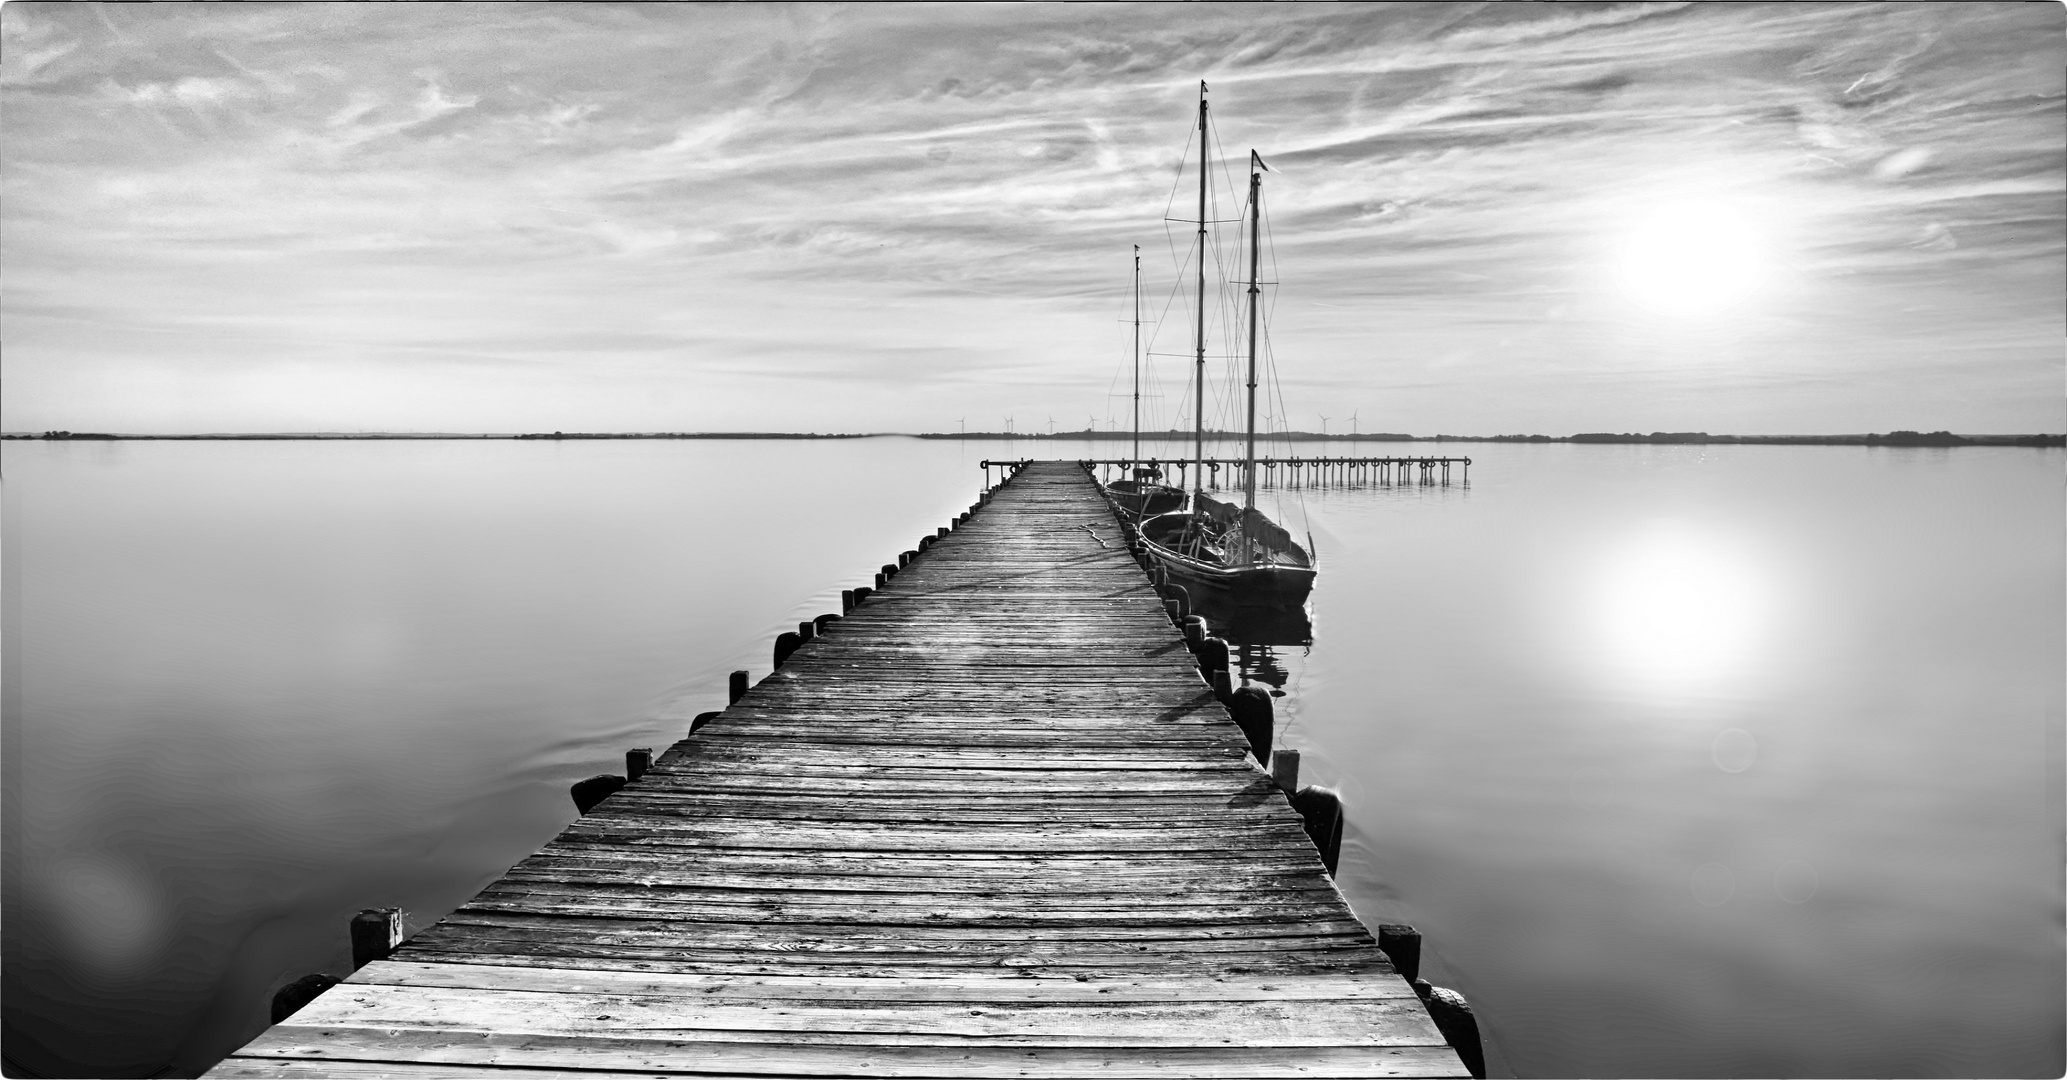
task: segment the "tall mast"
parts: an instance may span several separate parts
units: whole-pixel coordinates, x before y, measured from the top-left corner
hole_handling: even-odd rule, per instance
[[[1251,263],[1248,289],[1249,309],[1247,391],[1247,439],[1244,463],[1245,485],[1245,506],[1241,528],[1242,542],[1240,562],[1246,565],[1251,561],[1250,520],[1254,513],[1255,493],[1255,435],[1257,372],[1258,280],[1260,249],[1260,157],[1251,149],[1250,216]]]
[[[1133,245],[1134,253],[1134,360],[1133,387],[1133,443],[1132,456],[1135,460],[1135,467],[1139,468],[1140,398],[1139,388],[1140,368],[1140,267],[1139,245]]]
[[[1197,280],[1198,302],[1196,338],[1195,409],[1195,446],[1191,506],[1195,512],[1199,506],[1199,495],[1202,490],[1203,458],[1203,383],[1205,375],[1205,290],[1208,108],[1206,99],[1207,85],[1202,79],[1199,109],[1199,125],[1201,160],[1199,189],[1197,242],[1199,255]]]

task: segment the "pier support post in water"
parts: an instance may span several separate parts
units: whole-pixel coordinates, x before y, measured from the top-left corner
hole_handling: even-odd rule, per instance
[[[1476,1080],[1484,1080],[1486,1075],[1481,1037],[1472,1011],[1462,995],[1453,990],[1432,986],[1417,978],[1410,983],[1422,999],[1439,1032],[1456,1052],[1467,1069]]]
[[[1331,877],[1337,871],[1343,820],[1339,798],[1332,792],[1322,789],[1309,787],[1299,791],[1291,797],[1292,808],[1301,814],[1308,835],[1321,855],[1322,861]]]
[[[1300,752],[1292,749],[1276,749],[1269,754],[1269,761],[1272,778],[1276,785],[1289,796],[1297,790],[1297,783],[1300,761]]]
[[[336,976],[320,973],[304,976],[279,989],[272,998],[270,1013],[272,1024],[279,1024],[325,991],[341,982]]]
[[[1419,968],[1422,940],[1419,931],[1411,925],[1399,924],[1383,924],[1378,927],[1378,941],[1380,950],[1385,953],[1397,973],[1411,983],[1419,978]]]
[[[729,697],[728,704],[737,703],[745,694],[749,687],[749,673],[745,670],[736,670],[731,672],[729,678],[728,693]]]
[[[401,908],[364,909],[351,918],[350,926],[353,966],[355,970],[377,960],[385,959],[403,939],[403,922]]]
[[[1270,760],[1273,722],[1273,707],[1268,693],[1259,687],[1244,685],[1230,695],[1227,705],[1231,717],[1247,738],[1252,752],[1259,762]]]
[[[571,785],[570,795],[577,808],[578,814],[585,815],[610,795],[622,789],[628,783],[624,777],[607,774],[600,774]]]
[[[783,632],[777,636],[773,648],[773,666],[779,667],[801,646],[803,639],[799,633],[789,632]]]
[[[626,751],[626,782],[638,781],[652,767],[654,756],[652,748],[638,748]]]

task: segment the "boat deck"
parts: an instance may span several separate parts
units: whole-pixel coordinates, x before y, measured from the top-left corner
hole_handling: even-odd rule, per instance
[[[1029,465],[974,515],[714,719],[467,904],[323,995],[206,1074],[215,1077],[427,1077],[522,1071],[531,1076],[1468,1076],[1467,1070],[1339,893],[1286,798],[1248,755],[1246,740],[1208,688],[1089,477],[1074,462]]]

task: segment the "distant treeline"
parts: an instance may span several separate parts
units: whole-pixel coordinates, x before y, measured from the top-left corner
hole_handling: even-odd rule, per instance
[[[1436,436],[1437,439],[1455,439],[1463,441],[1686,444],[1837,445],[1940,447],[1975,445],[2054,447],[2067,446],[2067,435],[1958,435],[1945,431],[1922,433],[1905,429],[1882,434],[1789,436],[1757,436],[1711,435],[1705,432],[1583,433],[1565,437],[1534,435],[1512,435],[1485,437]]]
[[[1281,432],[1262,437],[1268,442],[1471,442],[1671,444],[1851,445],[1910,447],[1996,446],[2067,447],[2067,434],[1959,435],[1944,431],[1925,433],[1900,429],[1885,434],[1770,436],[1711,435],[1704,432],[1584,433],[1567,436],[1529,435],[1468,436],[1440,434],[1428,437],[1383,432],[1334,435],[1306,432]],[[283,440],[514,439],[518,440],[725,439],[853,439],[888,433],[837,434],[765,432],[694,432],[608,433],[568,432],[509,434],[418,433],[306,433],[154,435],[49,431],[0,434],[4,439],[87,440]],[[1065,440],[1127,440],[1136,437],[1130,432],[1077,431],[1040,434],[985,432],[917,434],[920,439],[1042,441]],[[1189,440],[1193,433],[1175,430],[1141,433],[1144,438]],[[1215,442],[1240,438],[1242,433],[1210,431],[1204,437]]]

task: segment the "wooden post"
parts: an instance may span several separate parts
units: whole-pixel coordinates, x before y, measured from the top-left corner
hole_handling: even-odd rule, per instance
[[[883,588],[887,582],[888,578],[885,574],[879,572],[874,575],[872,589],[879,590]]]
[[[1247,685],[1233,691],[1227,703],[1230,716],[1245,735],[1258,762],[1270,760],[1273,723],[1273,707],[1268,692],[1257,686]]]
[[[1181,621],[1183,637],[1187,644],[1196,650],[1205,637],[1205,630],[1203,617],[1186,614]]]
[[[856,603],[855,591],[850,589],[848,590],[842,590],[842,615],[852,611]]]
[[[907,550],[900,553],[898,560],[899,567],[902,568],[909,565],[911,561],[917,557],[918,553],[916,550]]]
[[[1461,994],[1447,988],[1431,987],[1423,999],[1432,1020],[1475,1080],[1484,1080],[1486,1074],[1481,1037],[1471,1009]]]
[[[1191,614],[1191,607],[1188,592],[1183,586],[1173,584],[1168,587],[1168,592],[1177,600],[1181,614],[1187,616]]]
[[[622,789],[627,783],[624,777],[607,774],[599,774],[570,786],[570,795],[577,808],[578,814],[585,815],[608,796]]]
[[[817,630],[816,623],[812,621],[803,621],[798,624],[797,634],[800,643],[810,641],[816,637]]]
[[[1381,924],[1378,928],[1378,945],[1390,961],[1396,972],[1411,982],[1418,979],[1422,939],[1418,930],[1411,925],[1399,924]]]
[[[653,750],[649,748],[637,748],[626,751],[626,782],[635,782],[651,769],[654,758]]]
[[[1182,617],[1179,602],[1174,598],[1168,598],[1163,601],[1166,613],[1172,623],[1181,625]]]
[[[1296,792],[1300,760],[1300,751],[1281,747],[1271,752],[1269,759],[1272,778],[1279,788],[1288,794]]]
[[[1211,672],[1210,679],[1216,698],[1224,703],[1230,700],[1232,696],[1232,684],[1230,672],[1223,668]]]
[[[304,976],[279,989],[271,999],[271,1023],[279,1024],[322,993],[341,981],[337,977],[326,974],[319,973]]]
[[[1199,657],[1202,670],[1208,673],[1219,672],[1228,672],[1230,668],[1230,651],[1227,641],[1216,636],[1207,636],[1202,639]]]
[[[859,607],[874,591],[871,587],[858,587],[853,590],[853,603],[855,607]]]
[[[749,673],[745,670],[737,670],[730,673],[728,687],[729,697],[728,704],[737,703],[747,692],[749,685]]]
[[[1301,814],[1307,833],[1319,852],[1325,867],[1331,876],[1337,872],[1343,821],[1339,798],[1332,792],[1309,786],[1295,793],[1291,800],[1294,809]]]
[[[717,711],[701,712],[693,718],[689,729],[691,734],[721,714]]]
[[[803,640],[799,634],[791,632],[783,632],[776,638],[773,648],[773,666],[780,667],[801,645]]]
[[[823,637],[829,624],[838,620],[841,616],[830,613],[817,616],[814,622],[818,635]]]
[[[403,939],[402,909],[390,907],[362,910],[351,919],[350,930],[353,966],[355,970],[369,963],[387,958]]]
[[[942,527],[936,530],[935,539],[941,539],[946,538],[949,534],[951,530],[946,527]]]
[[[880,580],[877,588],[881,588],[881,582],[894,578],[899,569],[898,564],[883,564],[879,573]]]

